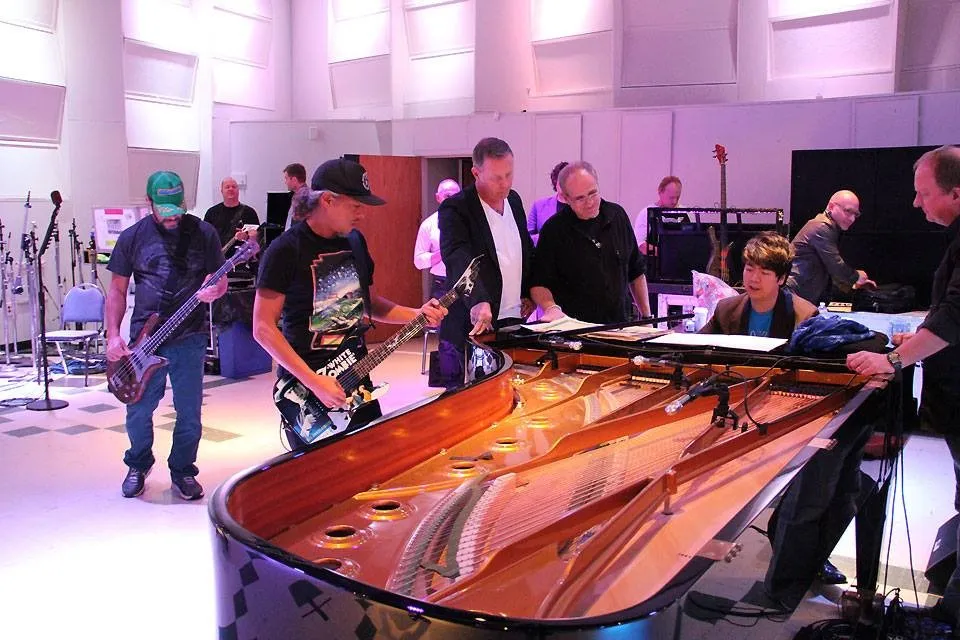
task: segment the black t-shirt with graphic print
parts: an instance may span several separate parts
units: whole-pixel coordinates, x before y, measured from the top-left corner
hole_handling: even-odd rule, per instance
[[[118,276],[132,278],[135,284],[135,305],[131,319],[130,334],[134,341],[148,318],[155,313],[159,313],[161,324],[170,317],[197,292],[207,275],[216,272],[224,261],[216,231],[212,226],[193,216],[184,215],[176,229],[168,231],[150,215],[122,231],[112,252],[107,269]],[[205,330],[206,306],[201,304],[189,314],[167,340]],[[186,254],[178,268],[176,255],[183,227],[187,227]]]
[[[358,271],[350,241],[345,237],[325,238],[316,234],[305,222],[298,222],[272,242],[262,258],[256,288],[272,290],[285,295],[282,313],[282,333],[294,350],[312,368],[316,369],[325,364],[336,354],[343,340],[353,336],[362,337],[365,298],[372,283],[374,264],[362,235],[355,231],[360,240],[358,245],[368,268]],[[359,273],[366,271],[367,281],[362,283]]]

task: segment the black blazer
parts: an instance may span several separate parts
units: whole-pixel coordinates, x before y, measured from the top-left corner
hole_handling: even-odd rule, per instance
[[[460,278],[470,261],[477,255],[484,254],[486,258],[481,262],[478,281],[470,295],[459,299],[451,306],[449,315],[441,327],[440,333],[441,337],[456,344],[461,343],[469,331],[469,308],[480,302],[490,302],[494,320],[498,317],[503,282],[493,238],[476,187],[471,187],[444,200],[439,207],[438,223],[440,232],[441,255],[447,271],[447,282],[451,286]],[[534,247],[526,225],[526,219],[521,197],[511,189],[508,199],[520,236],[522,255],[522,269],[521,296],[529,297],[529,281],[532,264]]]

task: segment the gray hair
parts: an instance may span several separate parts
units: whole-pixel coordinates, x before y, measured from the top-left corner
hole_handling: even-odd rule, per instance
[[[579,170],[585,171],[589,174],[599,183],[599,178],[596,170],[593,165],[586,161],[580,160],[568,164],[561,169],[557,179],[557,183],[560,187],[562,191],[565,191],[566,182],[573,173]]]
[[[314,191],[307,185],[302,185],[293,195],[289,211],[289,214],[295,222],[305,219],[318,205],[321,197],[324,191]]]

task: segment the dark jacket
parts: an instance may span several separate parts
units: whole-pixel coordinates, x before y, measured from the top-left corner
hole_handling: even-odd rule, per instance
[[[949,227],[949,233],[953,239],[935,273],[932,286],[931,305],[925,320],[919,327],[930,331],[949,344],[923,361],[923,386],[921,398],[920,415],[922,424],[943,432],[957,433],[960,428],[956,418],[960,411],[960,218]]]
[[[836,222],[825,212],[817,215],[803,226],[791,242],[796,253],[786,286],[797,295],[815,304],[828,299],[831,280],[841,287],[851,288],[859,279],[859,275],[855,269],[845,263],[839,253],[838,244],[840,229]]]
[[[470,295],[459,299],[450,307],[448,316],[441,326],[440,333],[442,338],[455,344],[462,343],[470,329],[469,308],[482,301],[490,303],[494,320],[498,318],[503,282],[493,237],[476,188],[471,187],[443,201],[438,210],[441,255],[447,271],[447,282],[452,285],[460,278],[470,261],[477,255],[486,255],[480,266],[478,281]],[[519,195],[511,189],[508,199],[519,232],[522,255],[522,272],[521,295],[529,298],[529,278],[532,265],[534,246],[527,229],[525,212]]]
[[[752,307],[747,293],[737,296],[720,300],[712,317],[699,333],[734,335],[748,335],[749,318]],[[791,337],[795,327],[808,318],[818,314],[818,309],[808,301],[781,288],[780,293],[774,307],[770,328],[769,337],[787,339]]]
[[[632,227],[624,209],[618,204],[601,200],[598,216],[590,221],[580,220],[568,205],[563,204],[557,214],[549,219],[540,232],[531,280],[532,286],[546,287],[567,315],[587,322],[604,323],[623,322],[629,320],[633,301],[628,289],[631,282],[645,274],[646,266],[645,257],[640,253]]]

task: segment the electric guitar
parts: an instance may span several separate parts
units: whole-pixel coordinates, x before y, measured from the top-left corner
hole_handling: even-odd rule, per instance
[[[309,444],[346,430],[358,410],[386,393],[387,385],[372,386],[368,377],[370,372],[400,346],[419,332],[427,325],[427,318],[421,313],[392,336],[364,356],[358,355],[362,350],[362,343],[359,338],[352,338],[344,342],[327,364],[316,370],[317,374],[335,377],[344,390],[347,400],[347,407],[343,409],[328,409],[309,389],[293,376],[289,374],[280,377],[274,387],[274,401],[285,423],[297,433],[299,437]],[[440,306],[447,308],[462,295],[468,295],[475,285],[482,255],[472,260],[463,274],[452,288],[439,299]]]
[[[719,241],[712,226],[708,227],[707,231],[711,246],[711,250],[706,269],[707,273],[729,283],[730,277],[728,263],[728,256],[732,243],[728,243],[727,238],[726,210],[727,206],[726,189],[726,169],[727,157],[725,147],[717,143],[714,152],[714,157],[718,160],[720,167],[720,234]]]
[[[179,325],[187,318],[200,302],[195,292],[175,313],[154,332],[153,330],[159,320],[159,314],[154,314],[147,320],[136,341],[128,347],[131,353],[116,361],[108,361],[106,373],[109,391],[120,401],[125,404],[131,404],[139,401],[149,380],[158,369],[166,365],[167,359],[154,354],[157,348],[165,342]],[[213,285],[239,264],[252,258],[260,250],[256,240],[249,239],[200,287],[202,289]]]

